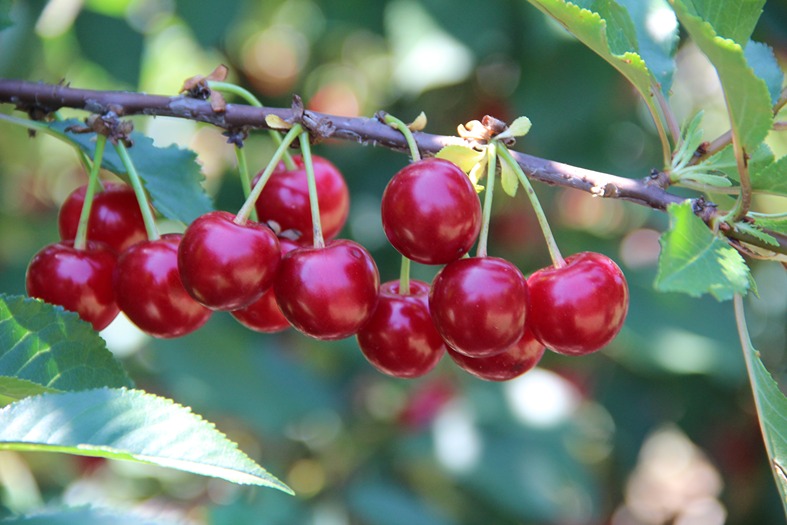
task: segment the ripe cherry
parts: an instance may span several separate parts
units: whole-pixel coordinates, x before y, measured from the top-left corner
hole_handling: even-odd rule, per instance
[[[481,225],[481,205],[475,190],[467,175],[453,163],[443,159],[429,158],[411,164],[403,168],[390,180],[383,194],[381,207],[382,221],[385,233],[392,245],[407,258],[425,264],[446,264],[464,255],[472,246],[479,234]]]
[[[325,340],[341,339],[355,334],[372,314],[378,301],[379,275],[375,262],[365,248],[352,241],[340,239],[328,242],[324,248],[302,247],[285,254],[282,259],[274,285],[277,302],[283,314],[296,329],[313,338]]]
[[[433,282],[429,300],[429,308],[437,329],[451,348],[470,357],[485,357],[502,352],[522,337],[528,301],[528,291],[525,279],[516,266],[505,260],[493,257],[461,258],[447,265],[438,273]]]
[[[448,348],[448,353],[452,360],[461,368],[478,378],[490,381],[508,381],[523,374],[537,365],[543,355],[545,348],[534,336],[531,330],[526,326],[524,333],[520,339],[501,353],[486,357],[472,358]]]
[[[309,199],[307,177],[303,159],[299,154],[292,158],[298,168],[289,172],[283,162],[279,163],[264,187],[255,205],[260,222],[274,221],[283,233],[291,229],[300,236],[295,241],[301,245],[307,246],[313,243],[313,229]],[[344,225],[349,213],[349,191],[341,172],[329,161],[323,157],[312,155],[323,237],[327,241],[337,236]],[[258,180],[259,174],[254,181]]]
[[[244,307],[256,300],[271,286],[281,258],[279,243],[273,231],[264,225],[251,221],[240,224],[234,223],[235,215],[224,211],[214,211],[203,215],[193,221],[185,231],[178,250],[178,267],[183,285],[190,295],[201,304],[214,310],[232,310]]]
[[[291,326],[280,310],[276,301],[276,297],[272,286],[258,299],[245,307],[231,312],[231,315],[243,325],[253,330],[264,333],[273,333],[283,331]],[[280,238],[279,241],[282,255],[288,253],[299,246],[289,239]]]
[[[134,245],[120,255],[113,277],[117,304],[130,320],[146,333],[159,338],[169,338],[182,336],[199,328],[207,321],[212,312],[194,300],[183,287],[178,270],[178,248],[182,235],[178,234],[168,234],[155,241],[144,241]]]
[[[609,258],[601,254],[590,252],[583,252],[565,258],[566,266],[560,268],[550,267],[536,271],[528,279],[531,305],[529,323],[536,338],[548,348],[556,352],[569,355],[581,355],[597,351],[610,342],[619,332],[623,324],[628,310],[629,298],[627,283],[619,267]]]
[[[100,242],[88,241],[82,250],[74,248],[72,241],[62,241],[44,247],[32,259],[28,266],[26,274],[26,288],[29,295],[77,313],[83,320],[92,324],[95,330],[102,330],[116,317],[119,311],[112,288],[112,276],[116,263],[116,255],[110,247]]]
[[[373,315],[356,335],[359,346],[364,355],[373,366],[385,374],[401,378],[413,378],[421,376],[433,369],[445,352],[445,343],[436,329],[429,313],[428,304],[429,284],[415,280],[410,281],[409,295],[399,295],[399,280],[385,283],[380,288],[379,301]]]
[[[119,253],[133,244],[147,239],[146,230],[136,197],[132,188],[125,184],[113,182],[104,182],[104,190],[95,194],[90,214],[87,237],[91,240],[104,242]],[[87,187],[83,185],[72,192],[66,199],[60,209],[58,221],[61,240],[73,240],[76,234]]]

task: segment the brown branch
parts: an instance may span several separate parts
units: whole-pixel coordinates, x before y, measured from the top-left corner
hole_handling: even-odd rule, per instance
[[[217,112],[208,101],[184,96],[171,97],[131,92],[89,90],[72,88],[66,85],[57,85],[5,79],[0,79],[0,103],[12,103],[19,109],[38,116],[53,112],[63,107],[79,109],[98,114],[112,111],[121,116],[142,115],[182,118],[211,124],[229,130],[237,130],[246,128],[269,129],[266,119],[271,114],[287,122],[300,122],[315,139],[340,139],[407,152],[408,146],[402,134],[376,118],[344,117],[303,110],[299,107],[289,108],[261,108],[239,104],[228,104]],[[631,179],[577,167],[512,151],[513,156],[529,177],[546,184],[577,189],[601,197],[622,199],[663,211],[669,204],[683,202],[685,198],[667,192],[659,185],[657,177]],[[414,136],[421,154],[433,155],[448,144],[474,145],[459,137],[416,132]],[[738,240],[783,254],[787,253],[787,237],[769,232],[777,238],[779,246],[773,247],[750,235],[735,234]],[[695,206],[700,216],[708,223],[715,221],[716,213],[711,206]]]

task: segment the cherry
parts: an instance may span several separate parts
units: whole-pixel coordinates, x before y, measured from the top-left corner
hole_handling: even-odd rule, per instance
[[[442,159],[430,158],[410,164],[399,171],[389,182],[383,194],[381,208],[383,228],[391,244],[407,258],[425,264],[446,264],[466,254],[479,235],[482,215],[480,203],[475,190],[467,175],[451,162]]]
[[[182,234],[167,234],[157,240],[141,242],[132,246],[120,255],[113,277],[117,304],[133,323],[146,333],[159,338],[169,338],[182,336],[199,328],[207,321],[212,312],[194,300],[186,291],[182,284],[178,270],[178,246],[182,238]]]
[[[103,242],[119,253],[133,244],[147,239],[145,226],[134,191],[127,184],[112,182],[104,182],[104,190],[95,194],[91,209],[87,233],[88,239]],[[72,192],[66,199],[60,209],[58,221],[61,240],[71,240],[75,238],[87,188],[84,184]]]
[[[340,239],[328,242],[325,247],[303,247],[290,251],[282,259],[274,285],[277,302],[283,314],[296,329],[313,338],[325,340],[341,339],[355,334],[369,318],[377,305],[379,286],[379,274],[373,258],[361,245],[349,240]]]
[[[283,331],[291,326],[280,310],[276,301],[276,297],[272,286],[258,299],[242,309],[232,311],[231,315],[243,325],[253,330],[264,333],[273,333]],[[299,246],[289,239],[279,238],[280,247],[282,255],[288,253]]]
[[[505,260],[493,257],[462,258],[445,266],[434,278],[429,299],[429,308],[438,331],[453,349],[470,357],[485,357],[502,352],[522,337],[528,301],[528,291],[525,279],[516,266]]]
[[[183,285],[189,294],[201,304],[214,310],[232,310],[244,307],[256,300],[271,286],[281,258],[279,243],[273,231],[265,225],[250,221],[240,224],[234,223],[235,215],[224,211],[213,211],[200,216],[189,225],[184,234],[178,250],[178,267]]]
[[[399,295],[399,280],[385,283],[380,288],[379,301],[373,315],[356,335],[359,346],[364,355],[373,366],[385,374],[401,378],[413,378],[421,376],[433,369],[445,352],[445,343],[436,329],[429,313],[428,304],[429,284],[415,280],[410,281],[409,295]]]
[[[627,283],[619,267],[609,258],[601,254],[590,252],[583,252],[565,258],[566,266],[544,268],[535,272],[528,278],[531,306],[529,322],[536,338],[548,348],[556,352],[569,355],[581,355],[597,351],[611,341],[619,332],[627,314],[629,299]]]
[[[276,223],[282,232],[293,230],[300,236],[295,240],[298,244],[306,246],[313,243],[313,229],[309,198],[307,177],[303,159],[299,154],[292,158],[298,168],[289,172],[283,162],[279,163],[264,187],[255,205],[260,222],[272,221]],[[341,172],[329,161],[323,157],[312,155],[323,237],[326,241],[336,237],[344,225],[349,214],[349,191]],[[254,180],[255,184],[260,174]]]
[[[116,256],[113,250],[102,242],[88,241],[82,250],[74,248],[72,241],[62,241],[46,246],[35,254],[28,266],[26,274],[26,288],[29,295],[77,313],[83,320],[92,324],[95,330],[102,330],[116,317],[119,311],[112,288],[112,274],[116,264]]]
[[[461,368],[478,378],[490,381],[508,381],[523,374],[537,365],[543,355],[545,348],[534,336],[531,330],[526,326],[522,337],[516,342],[501,353],[486,357],[472,358],[448,348],[448,353],[452,360]]]

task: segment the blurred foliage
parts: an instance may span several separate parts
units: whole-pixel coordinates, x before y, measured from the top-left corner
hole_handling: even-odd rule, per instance
[[[408,382],[381,376],[365,362],[353,339],[323,344],[291,332],[267,337],[248,331],[226,315],[217,315],[198,333],[175,341],[151,340],[120,321],[102,334],[140,388],[170,397],[205,416],[299,494],[295,497],[137,465],[26,453],[0,455],[0,517],[57,504],[128,508],[151,519],[191,523],[340,524],[638,524],[636,511],[661,524],[653,507],[669,508],[671,495],[692,478],[696,497],[678,497],[686,512],[708,512],[710,523],[767,524],[784,523],[752,407],[731,304],[653,291],[659,232],[667,228],[667,216],[629,203],[597,200],[582,192],[537,186],[564,253],[594,249],[618,259],[631,285],[631,309],[624,331],[603,353],[578,359],[547,355],[538,369],[506,385],[488,384],[463,374],[447,360],[425,378]],[[660,162],[659,142],[641,99],[613,68],[524,1],[389,0],[380,2],[307,0],[176,0],[19,0],[10,4],[13,26],[0,32],[0,75],[98,89],[126,89],[175,95],[185,79],[227,63],[233,80],[255,92],[267,105],[288,107],[292,93],[301,94],[312,109],[343,115],[371,115],[381,108],[408,121],[425,110],[429,132],[454,134],[457,124],[489,114],[508,121],[527,114],[534,128],[515,148],[539,156],[633,178],[643,177]],[[57,239],[56,213],[65,196],[86,178],[72,149],[46,136],[30,139],[25,130],[0,123],[0,292],[24,294],[24,270],[38,248]],[[398,277],[399,257],[385,241],[379,218],[379,201],[387,179],[408,161],[401,153],[344,143],[325,143],[316,149],[342,169],[352,190],[351,216],[344,234],[365,244],[374,254],[384,281]],[[172,143],[195,150],[217,209],[237,210],[242,200],[232,149],[218,131],[192,122],[137,117],[134,126],[162,147]],[[787,374],[787,279],[782,267],[752,263],[761,296],[745,300],[753,339],[777,380]],[[489,252],[512,260],[527,274],[548,263],[548,255],[527,201],[498,192]],[[681,119],[703,107],[706,139],[726,131],[723,103],[714,74],[691,44],[679,49],[671,99]],[[787,12],[780,2],[769,2],[754,37],[772,45],[781,61],[787,61]],[[664,435],[695,457],[662,480],[648,465]],[[275,146],[262,132],[246,141],[250,166],[262,169]],[[783,211],[783,199],[758,196],[760,210]],[[778,155],[787,153],[784,135],[767,140]],[[430,280],[437,269],[417,265],[413,277]]]

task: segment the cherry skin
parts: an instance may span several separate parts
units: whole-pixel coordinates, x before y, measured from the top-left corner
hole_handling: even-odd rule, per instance
[[[482,215],[479,198],[467,175],[453,163],[443,159],[429,158],[410,164],[398,172],[389,182],[383,194],[381,208],[383,228],[390,243],[401,253],[410,259],[424,264],[437,265],[446,264],[457,259],[467,253],[479,235]]]
[[[214,211],[203,215],[194,220],[185,231],[178,250],[178,267],[183,285],[190,295],[201,304],[213,310],[232,310],[244,307],[256,300],[272,285],[281,257],[278,239],[271,229],[264,225],[251,221],[240,224],[234,223],[235,215],[224,211]]]
[[[349,240],[341,239],[328,242],[324,248],[302,247],[287,253],[282,259],[274,285],[277,302],[283,314],[296,329],[308,336],[323,340],[337,340],[354,335],[371,316],[377,304],[379,287],[379,274],[373,258],[361,245]]]
[[[565,258],[566,266],[561,268],[549,267],[536,271],[528,278],[531,306],[529,322],[536,338],[553,351],[568,355],[582,355],[597,351],[609,343],[619,332],[627,315],[629,300],[627,283],[619,267],[609,258],[601,254],[590,252],[583,252]]]
[[[545,351],[545,347],[535,337],[530,329],[526,325],[523,336],[516,342],[501,353],[486,357],[472,358],[448,348],[448,353],[452,360],[460,367],[476,377],[489,381],[507,381],[519,376],[532,369],[539,362]]]
[[[155,241],[145,241],[134,245],[120,255],[113,277],[114,288],[118,305],[131,321],[142,330],[152,336],[162,338],[178,337],[197,330],[208,320],[212,312],[194,300],[183,287],[178,270],[178,246],[183,235],[177,234],[168,234]]]
[[[276,297],[272,286],[258,299],[245,307],[231,312],[231,315],[243,325],[255,331],[263,333],[273,333],[283,331],[291,326],[280,310],[276,301]],[[279,238],[280,247],[282,255],[288,253],[299,246],[289,239]]]
[[[313,230],[306,172],[303,159],[299,154],[292,157],[297,169],[289,171],[283,162],[279,163],[264,187],[255,205],[260,222],[272,221],[278,224],[280,233],[291,229],[300,236],[296,240],[299,245],[310,246],[313,242]],[[345,180],[338,168],[325,158],[314,155],[312,156],[323,237],[326,241],[336,237],[346,222],[349,212],[350,195]],[[254,182],[259,179],[259,173]]]
[[[104,242],[119,253],[134,244],[147,239],[145,225],[133,189],[126,184],[113,182],[104,182],[104,189],[94,195],[88,226],[87,239]],[[83,185],[72,192],[64,202],[59,211],[58,223],[61,240],[73,240],[76,234],[87,187]]]
[[[471,357],[484,357],[503,352],[523,336],[528,299],[527,283],[518,268],[506,260],[493,257],[462,258],[445,266],[434,278],[429,299],[429,308],[438,331],[452,349]]]
[[[423,376],[434,368],[445,352],[444,341],[436,329],[429,313],[428,304],[429,284],[415,280],[410,281],[409,295],[399,295],[399,280],[385,283],[380,287],[379,302],[373,314],[356,336],[360,349],[369,362],[380,371],[391,376],[401,378],[413,378]]]
[[[119,311],[112,288],[112,276],[116,263],[116,254],[108,245],[95,241],[87,241],[85,249],[75,249],[72,241],[62,241],[44,247],[32,259],[28,266],[26,274],[26,287],[28,295],[77,313],[85,321],[91,323],[96,331],[102,330],[116,317]]]

